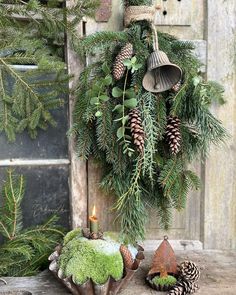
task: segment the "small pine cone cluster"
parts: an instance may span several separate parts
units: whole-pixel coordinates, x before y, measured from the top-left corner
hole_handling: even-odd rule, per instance
[[[200,271],[196,264],[193,262],[189,261],[185,261],[180,264],[179,269],[179,273],[180,279],[173,288],[169,291],[168,295],[186,295],[194,293],[199,289],[198,285],[195,283],[199,280],[200,276]]]
[[[168,118],[166,130],[166,135],[167,141],[170,147],[171,153],[175,155],[179,152],[180,148],[181,139],[180,128],[180,120],[176,117],[171,116]]]
[[[133,53],[133,46],[131,43],[127,43],[121,50],[117,56],[116,57],[113,68],[113,75],[115,80],[119,80],[124,76],[125,70],[126,68],[124,64],[123,65],[124,60],[129,59],[132,57]]]
[[[200,277],[200,271],[196,264],[194,262],[190,261],[185,261],[181,263],[179,269],[179,273],[182,278],[187,281],[194,282],[198,281]]]
[[[169,291],[168,295],[188,295],[196,292],[199,288],[197,284],[195,283],[182,280],[183,281],[178,281],[176,285]]]
[[[174,92],[178,92],[180,89],[182,85],[182,81],[180,79],[172,88],[172,89]]]
[[[132,269],[132,268],[134,261],[131,253],[128,248],[124,245],[122,244],[120,247],[120,251],[123,258],[124,264],[126,268],[131,269]]]
[[[137,148],[140,153],[143,153],[144,149],[145,135],[144,130],[142,124],[142,120],[140,114],[140,112],[136,107],[129,112],[129,124],[131,128],[131,132],[134,142]]]

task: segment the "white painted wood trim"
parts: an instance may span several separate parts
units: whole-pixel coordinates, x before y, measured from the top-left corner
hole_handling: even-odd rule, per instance
[[[47,166],[64,165],[69,165],[70,163],[71,162],[67,159],[3,159],[5,160],[0,160],[0,167],[20,166]]]
[[[38,69],[38,66],[36,65],[11,65],[11,67],[17,70],[25,71],[28,70]]]

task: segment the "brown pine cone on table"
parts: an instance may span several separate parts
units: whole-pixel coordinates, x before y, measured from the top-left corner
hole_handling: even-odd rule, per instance
[[[199,280],[200,276],[200,271],[196,264],[194,262],[190,261],[185,261],[180,264],[179,271],[181,278],[187,281],[195,282]]]

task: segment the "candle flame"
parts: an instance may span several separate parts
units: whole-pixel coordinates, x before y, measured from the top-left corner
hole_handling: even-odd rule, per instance
[[[92,216],[95,217],[96,215],[96,206],[94,204],[92,212]]]

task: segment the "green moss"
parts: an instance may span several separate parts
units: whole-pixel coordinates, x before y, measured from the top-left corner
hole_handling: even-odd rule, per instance
[[[152,281],[154,284],[163,286],[166,285],[172,286],[176,284],[177,280],[176,278],[170,275],[166,276],[168,277],[162,277],[162,278],[158,276],[154,277],[152,280]]]
[[[73,230],[69,232],[68,232],[64,238],[64,241],[63,245],[65,245],[76,237],[82,237],[82,232],[81,228],[77,228]]]
[[[66,276],[72,276],[74,281],[79,284],[83,284],[85,282],[90,278],[97,284],[104,284],[110,276],[117,280],[121,279],[123,275],[123,260],[121,255],[119,251],[119,244],[102,240],[88,240],[84,238],[79,238],[77,237],[70,241],[69,241],[63,249],[59,261],[59,265],[62,270]]]

